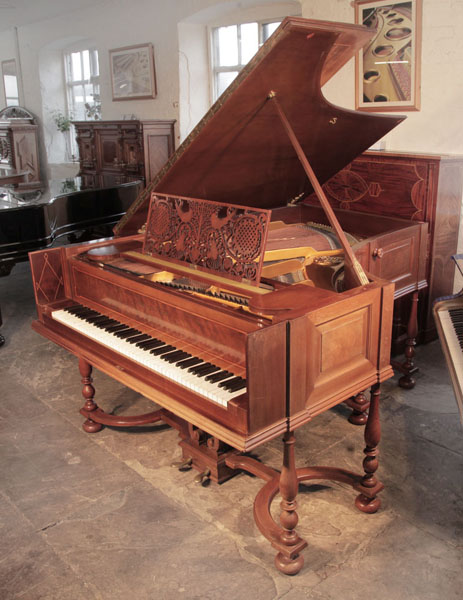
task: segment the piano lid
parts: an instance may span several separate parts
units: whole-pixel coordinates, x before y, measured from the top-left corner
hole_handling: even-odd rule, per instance
[[[295,198],[308,196],[313,189],[291,143],[269,94],[274,92],[320,183],[326,181],[402,121],[405,117],[357,112],[337,107],[324,98],[320,88],[372,37],[373,32],[361,26],[288,17],[240,73],[173,155],[115,228],[116,235],[135,233],[146,222],[151,191],[269,209],[285,205]]]

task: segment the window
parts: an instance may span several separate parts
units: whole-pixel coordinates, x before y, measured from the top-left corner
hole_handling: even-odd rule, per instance
[[[19,106],[19,96],[17,76],[16,69],[16,63],[14,59],[13,60],[3,61],[2,64],[2,70],[4,89],[5,94],[6,106]]]
[[[65,55],[65,65],[67,92],[68,110],[74,120],[85,120],[99,117],[100,99],[99,76],[98,53],[96,49],[87,49],[80,51],[72,52]]]
[[[213,88],[214,99],[217,99],[235,78],[239,72],[257,51],[259,46],[267,40],[282,21],[278,20],[270,22],[256,22],[226,26],[215,28],[212,33],[213,53]]]

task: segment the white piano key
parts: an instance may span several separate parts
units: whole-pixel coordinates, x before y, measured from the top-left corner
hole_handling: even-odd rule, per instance
[[[188,368],[184,369],[166,361],[159,356],[151,354],[150,350],[145,350],[126,340],[118,337],[113,333],[104,330],[78,316],[74,315],[63,309],[52,312],[53,319],[75,330],[89,338],[102,344],[159,374],[173,381],[213,402],[226,407],[230,400],[245,393],[245,389],[234,392],[229,392],[218,385],[205,380],[205,376],[200,377],[188,371]],[[231,374],[230,378],[235,376]]]

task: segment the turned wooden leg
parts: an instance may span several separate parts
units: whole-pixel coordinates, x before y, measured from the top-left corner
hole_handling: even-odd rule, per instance
[[[381,435],[379,413],[379,405],[380,391],[379,384],[372,386],[369,413],[364,435],[366,446],[364,450],[365,456],[363,463],[363,467],[365,474],[362,479],[362,486],[372,493],[368,495],[361,493],[358,495],[355,501],[356,506],[362,511],[368,513],[375,513],[379,508],[381,503],[380,499],[376,497],[376,489],[380,490],[383,486],[377,480],[375,474],[378,467],[378,457],[379,453],[378,446]]]
[[[349,407],[353,409],[351,414],[348,419],[350,423],[357,425],[365,425],[368,418],[368,414],[369,402],[364,392],[361,392],[346,402]]]
[[[279,481],[279,489],[282,499],[280,505],[282,511],[280,515],[280,522],[283,528],[283,531],[280,536],[280,542],[287,548],[289,552],[284,554],[280,551],[275,558],[275,566],[284,573],[290,575],[298,573],[304,564],[303,556],[297,553],[292,555],[290,551],[300,540],[296,533],[295,528],[298,522],[298,516],[296,512],[297,505],[296,498],[298,490],[298,479],[295,464],[294,448],[295,440],[294,432],[285,432],[283,440],[284,446],[284,453],[283,466]]]
[[[84,410],[91,413],[98,408],[94,401],[95,389],[92,384],[93,380],[91,376],[92,371],[92,367],[88,362],[83,359],[79,359],[79,370],[82,377],[81,381],[83,385],[82,392],[85,402],[83,409]],[[102,428],[102,425],[93,421],[89,418],[83,423],[83,430],[89,433],[99,432]]]
[[[407,328],[407,338],[405,344],[405,361],[402,365],[401,370],[405,373],[399,380],[399,384],[402,388],[409,389],[413,388],[416,382],[412,375],[417,369],[414,364],[416,340],[418,329],[417,311],[418,303],[418,291],[415,291],[412,296],[410,313]]]

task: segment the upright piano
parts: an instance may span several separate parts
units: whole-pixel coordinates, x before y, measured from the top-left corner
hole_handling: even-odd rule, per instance
[[[433,306],[433,313],[436,324],[438,334],[448,368],[459,412],[461,425],[463,425],[463,288],[459,293],[449,296],[436,299]],[[452,257],[461,275],[463,276],[463,254],[457,254]]]
[[[347,483],[357,491],[356,506],[367,514],[379,509],[382,484],[377,480],[379,429],[379,384],[393,374],[389,363],[394,292],[394,284],[365,271],[374,271],[374,251],[379,240],[390,248],[391,261],[388,275],[415,284],[420,279],[427,232],[419,223],[331,210],[320,185],[401,121],[403,117],[371,115],[338,108],[325,100],[320,87],[368,41],[371,32],[360,26],[308,20],[288,17],[215,104],[115,227],[115,239],[30,253],[38,313],[33,329],[77,356],[83,385],[85,432],[97,432],[104,426],[133,426],[162,420],[179,430],[183,467],[192,466],[205,478],[221,483],[244,469],[266,481],[255,501],[255,523],[277,551],[275,564],[283,573],[294,574],[302,568],[305,542],[297,533],[296,495],[299,481],[325,478]],[[354,473],[338,467],[296,468],[294,456],[295,431],[331,407],[362,393],[371,387],[362,473]],[[145,415],[118,416],[105,413],[94,402],[93,366],[155,402],[161,408]],[[281,473],[244,454],[279,436],[283,436],[283,465]],[[282,497],[280,524],[274,522],[269,508],[278,491]],[[321,207],[303,206],[302,201],[315,190]]]

